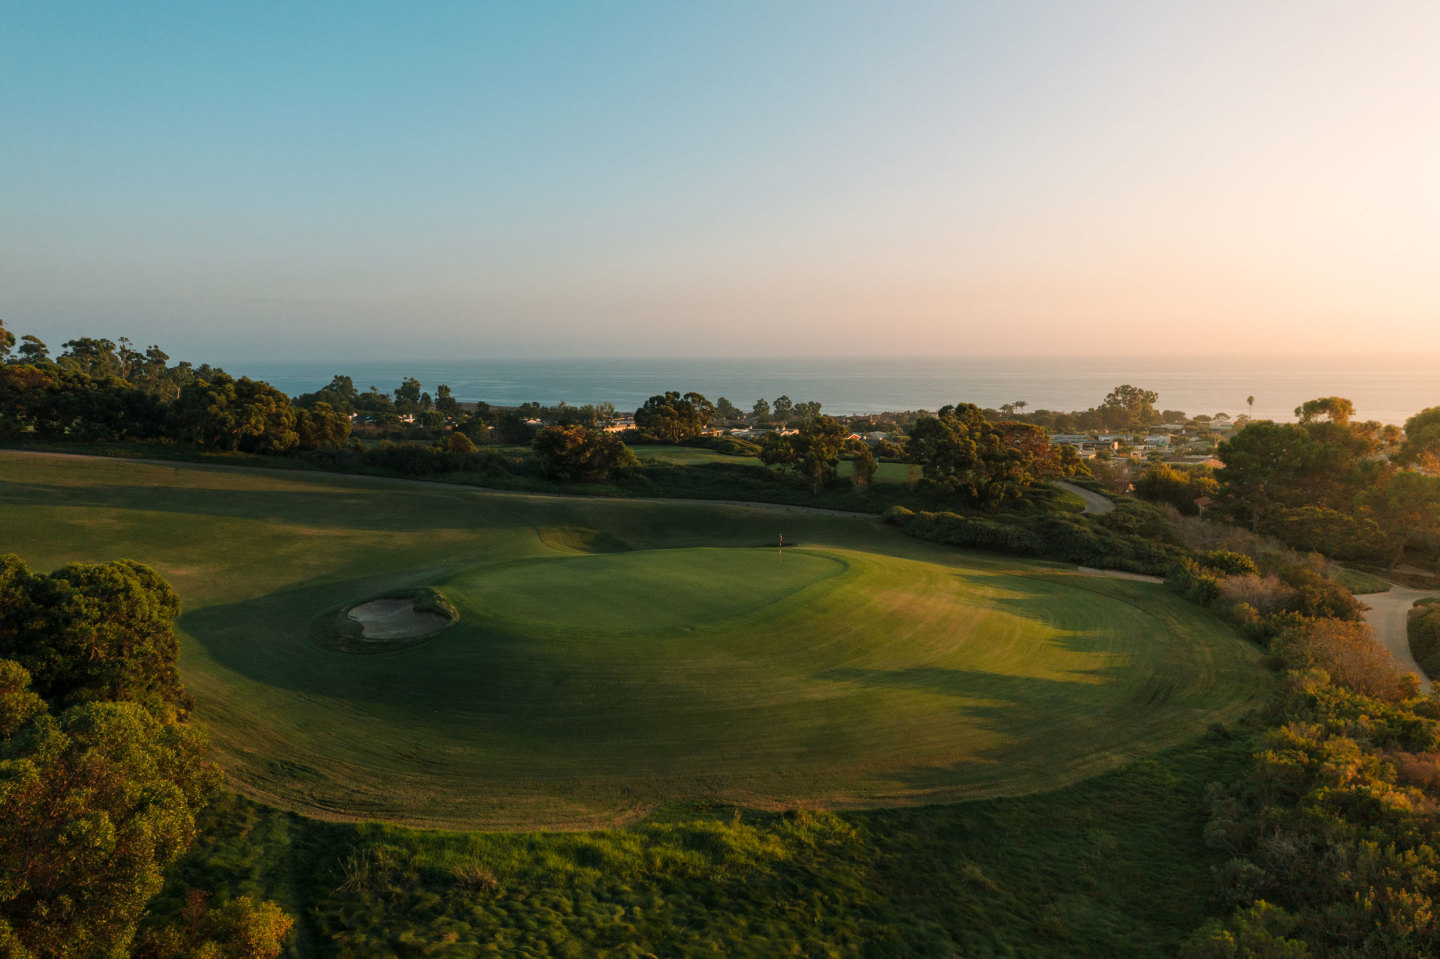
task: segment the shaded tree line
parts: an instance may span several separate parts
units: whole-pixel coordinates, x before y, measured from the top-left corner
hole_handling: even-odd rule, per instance
[[[215,449],[273,453],[297,449],[333,449],[347,444],[350,433],[350,418],[324,400],[298,407],[285,394],[263,382],[233,377],[218,368],[181,362],[171,366],[168,355],[154,345],[142,353],[129,342],[85,337],[65,342],[59,355],[51,359],[48,348],[34,336],[25,336],[19,350],[13,350],[14,336],[6,331],[0,339],[6,346],[0,353],[0,435],[89,440],[167,440]]]

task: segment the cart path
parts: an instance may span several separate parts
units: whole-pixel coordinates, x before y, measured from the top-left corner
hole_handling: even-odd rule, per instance
[[[1067,492],[1075,494],[1085,502],[1084,512],[1090,514],[1103,515],[1114,511],[1115,507],[1114,503],[1105,497],[1091,491],[1075,485],[1061,481],[1052,481],[1052,485]]]
[[[1409,645],[1407,625],[1408,612],[1418,600],[1429,598],[1440,598],[1440,591],[1411,589],[1394,585],[1385,593],[1367,594],[1357,598],[1368,605],[1363,618],[1374,630],[1377,642],[1390,651],[1404,668],[1415,673],[1420,679],[1423,690],[1429,692],[1432,686],[1431,681],[1413,658]]]

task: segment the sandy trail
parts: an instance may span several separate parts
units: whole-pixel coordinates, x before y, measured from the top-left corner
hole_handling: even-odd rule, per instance
[[[1115,508],[1114,503],[1105,497],[1084,488],[1068,483],[1060,481],[1052,481],[1051,485],[1080,497],[1085,503],[1084,513],[1102,515],[1112,512]]]
[[[1412,589],[1393,585],[1389,592],[1364,595],[1356,598],[1370,607],[1364,614],[1365,621],[1373,628],[1377,641],[1392,653],[1403,667],[1413,672],[1420,678],[1422,687],[1427,693],[1432,689],[1432,683],[1414,660],[1409,647],[1407,624],[1407,616],[1414,603],[1424,598],[1440,598],[1440,591]]]

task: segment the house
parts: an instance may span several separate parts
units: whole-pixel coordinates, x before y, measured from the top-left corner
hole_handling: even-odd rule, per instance
[[[1144,444],[1147,448],[1168,447],[1170,444],[1170,437],[1165,435],[1148,435],[1144,437]]]

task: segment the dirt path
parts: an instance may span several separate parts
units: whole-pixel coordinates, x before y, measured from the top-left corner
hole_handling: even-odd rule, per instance
[[[1084,513],[1102,515],[1112,512],[1115,508],[1114,503],[1105,497],[1084,488],[1068,483],[1060,481],[1052,481],[1051,485],[1080,497],[1085,503]]]
[[[1417,590],[1393,585],[1389,592],[1364,595],[1357,598],[1370,607],[1364,614],[1365,621],[1374,629],[1377,641],[1391,652],[1404,668],[1414,672],[1421,680],[1422,688],[1428,693],[1433,685],[1415,661],[1409,647],[1407,625],[1407,614],[1416,601],[1427,598],[1440,597],[1440,591]]]

